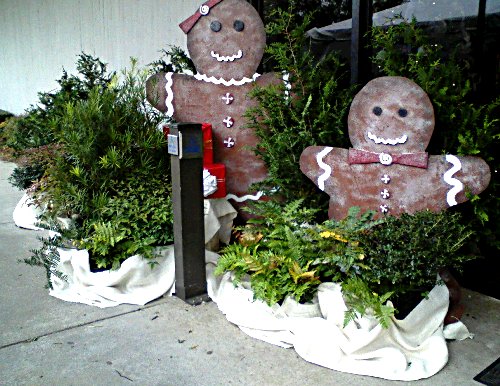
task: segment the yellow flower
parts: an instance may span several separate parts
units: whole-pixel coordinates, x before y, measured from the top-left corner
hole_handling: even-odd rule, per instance
[[[361,261],[362,260],[365,258],[365,255],[363,254],[359,254],[358,257]]]
[[[249,246],[257,244],[263,237],[263,234],[259,233],[242,232],[238,237],[238,239],[241,245],[245,246]]]
[[[320,237],[325,238],[332,238],[337,240],[343,242],[347,243],[348,241],[340,235],[334,232],[328,231],[324,231],[320,233]]]

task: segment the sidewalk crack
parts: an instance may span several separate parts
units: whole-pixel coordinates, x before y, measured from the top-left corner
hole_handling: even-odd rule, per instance
[[[0,350],[21,344],[32,343],[37,341],[42,338],[58,334],[59,333],[94,324],[99,322],[108,320],[127,315],[142,311],[162,304],[161,302],[155,302],[155,304],[148,305],[142,306],[137,309],[106,317],[82,323],[57,330],[45,333],[37,336],[28,338],[18,341],[6,344],[0,346]]]

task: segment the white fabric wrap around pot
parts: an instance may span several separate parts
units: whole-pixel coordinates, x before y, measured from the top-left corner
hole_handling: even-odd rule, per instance
[[[463,339],[473,337],[461,321],[443,328],[443,321],[448,309],[449,295],[446,285],[437,285],[423,301],[403,320],[392,319],[387,329],[382,328],[373,316],[360,317],[343,328],[344,312],[347,308],[344,302],[339,284],[331,283],[320,284],[317,295],[311,304],[302,305],[287,297],[282,305],[269,306],[260,300],[254,300],[248,281],[244,281],[235,287],[230,273],[225,274],[222,279],[213,277],[211,268],[207,267],[209,282],[209,294],[229,321],[239,326],[242,331],[255,338],[283,347],[293,347],[302,358],[312,363],[339,371],[388,379],[408,381],[430,377],[443,368],[449,359],[446,339]]]
[[[33,230],[43,230],[36,225],[38,221],[38,217],[43,213],[43,210],[36,205],[33,201],[32,197],[26,192],[16,206],[13,213],[13,220],[17,227]]]
[[[104,308],[126,303],[130,304],[143,305],[155,299],[172,290],[175,279],[175,264],[173,246],[156,248],[157,257],[152,260],[145,259],[139,255],[135,255],[125,260],[117,270],[109,270],[98,272],[91,272],[89,264],[89,254],[87,250],[66,249],[58,248],[60,260],[56,270],[65,276],[62,280],[53,275],[51,277],[53,289],[49,290],[50,295],[66,301],[81,303]]]

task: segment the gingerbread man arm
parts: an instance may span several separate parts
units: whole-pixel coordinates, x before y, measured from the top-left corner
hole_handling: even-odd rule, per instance
[[[167,94],[166,88],[167,82],[166,73],[161,72],[154,75],[147,79],[146,86],[146,96],[149,103],[154,107],[159,110],[163,112],[167,112],[166,100]]]
[[[348,150],[346,149],[323,146],[310,146],[303,151],[300,158],[300,169],[318,188],[330,196],[330,202],[328,214],[329,218],[335,218],[339,219],[344,218],[347,214],[350,206],[358,206],[362,207],[366,200],[364,197],[358,198],[346,191],[346,189],[351,189],[355,192],[359,191],[358,183],[354,177],[352,167],[347,163],[348,155]]]
[[[263,73],[258,79],[257,77],[256,84],[257,86],[262,87],[273,84],[276,85],[282,84],[283,80],[278,73]]]
[[[164,72],[153,75],[146,81],[146,91],[147,99],[157,110],[164,112],[167,116],[187,121],[185,117],[179,117],[176,108],[176,100],[180,99],[184,100],[192,84],[196,83],[196,80],[191,76],[169,72],[170,73],[162,73]]]
[[[334,149],[333,147],[319,146],[309,146],[302,152],[299,163],[301,171],[310,179],[311,179],[320,190],[325,191],[325,183],[327,179],[331,177],[332,169],[330,165],[324,162],[325,157],[331,153]],[[341,150],[340,148],[335,150]]]
[[[478,194],[485,190],[489,183],[491,178],[491,173],[488,165],[482,158],[471,156],[463,156],[445,155],[446,170],[442,175],[443,181],[447,187],[446,200],[449,206],[464,202],[468,200],[466,193]]]

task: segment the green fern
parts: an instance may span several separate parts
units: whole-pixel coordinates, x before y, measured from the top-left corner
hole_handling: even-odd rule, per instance
[[[47,282],[46,288],[53,289],[52,280],[54,276],[62,280],[66,281],[67,277],[57,269],[58,265],[60,261],[60,257],[57,248],[62,246],[62,239],[60,235],[49,237],[39,237],[38,239],[42,244],[41,248],[29,250],[32,255],[28,258],[24,259],[21,261],[31,266],[35,266],[43,268],[45,270]]]
[[[342,290],[346,304],[349,307],[344,316],[344,327],[351,322],[355,322],[358,317],[362,317],[366,315],[373,315],[383,328],[388,328],[391,318],[394,317],[395,309],[393,306],[386,304],[388,299],[393,295],[392,291],[379,295],[371,290],[366,282],[357,277],[350,277],[342,283]]]

